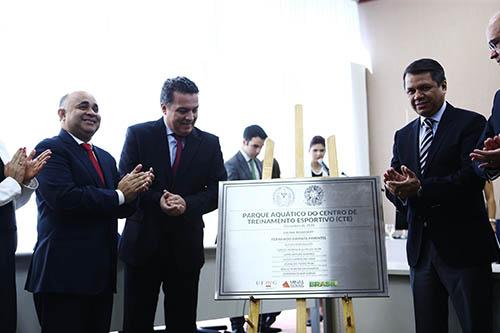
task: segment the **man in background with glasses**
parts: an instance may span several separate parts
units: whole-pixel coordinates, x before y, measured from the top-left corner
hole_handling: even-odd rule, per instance
[[[492,180],[500,176],[500,89],[495,94],[493,105],[492,114],[488,120],[487,124],[478,142],[477,149],[475,149],[471,155],[477,173],[484,178]],[[490,51],[490,58],[500,64],[500,11],[491,17],[486,31],[486,35]]]

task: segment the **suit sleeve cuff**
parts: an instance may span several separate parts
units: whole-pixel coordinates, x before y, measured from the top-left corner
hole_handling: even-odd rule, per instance
[[[487,179],[491,181],[494,180],[500,176],[500,169],[485,169],[484,172]]]

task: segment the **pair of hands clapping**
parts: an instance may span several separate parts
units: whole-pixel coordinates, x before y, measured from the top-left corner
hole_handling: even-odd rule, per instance
[[[403,165],[401,168],[401,173],[397,171],[392,167],[387,170],[383,175],[384,179],[384,183],[388,191],[393,194],[404,200],[410,197],[417,195],[419,189],[421,184],[415,173],[405,166]]]
[[[138,164],[132,171],[124,176],[120,181],[117,188],[119,190],[124,194],[125,200],[127,203],[134,200],[137,196],[137,194],[147,191],[150,187],[155,177],[152,168],[147,171],[142,171],[142,164]]]
[[[33,149],[28,156],[26,153],[26,148],[19,148],[9,162],[5,164],[4,169],[4,173],[5,177],[11,177],[17,181],[20,185],[22,183],[26,185],[36,176],[37,176],[47,162],[51,156],[51,152],[48,148],[36,158],[34,158],[37,150]]]
[[[491,138],[487,138],[484,142],[484,146],[482,150],[476,149],[470,154],[471,160],[479,162],[479,167],[483,168],[496,169],[500,169],[500,134],[499,134]]]
[[[125,175],[118,184],[118,189],[124,194],[126,203],[136,199],[138,193],[144,192],[148,191],[155,178],[152,167],[147,171],[141,171],[143,166],[138,164],[133,171]],[[160,200],[160,209],[166,214],[170,216],[178,216],[184,213],[186,209],[186,202],[180,195],[174,194],[165,190]]]

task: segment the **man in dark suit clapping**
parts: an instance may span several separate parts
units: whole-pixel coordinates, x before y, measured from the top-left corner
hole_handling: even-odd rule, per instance
[[[141,172],[141,165],[137,165],[121,181],[113,156],[89,142],[100,126],[101,114],[95,98],[87,92],[77,91],[64,96],[61,100],[58,112],[62,128],[58,136],[46,139],[37,145],[36,150],[41,152],[47,149],[52,150],[52,156],[38,176],[39,186],[36,192],[38,209],[38,236],[27,278],[26,289],[34,294],[35,307],[43,333],[56,333],[63,332],[100,333],[109,332],[114,291],[116,286],[117,242],[117,219],[131,215],[135,208],[134,201],[138,193],[147,190],[153,179],[152,172]]]
[[[410,103],[419,117],[395,133],[391,168],[384,173],[387,196],[401,212],[405,212],[408,222],[407,256],[410,267],[410,280],[413,293],[416,327],[416,333],[448,332],[448,298],[452,301],[464,332],[492,332],[492,297],[491,262],[496,260],[496,242],[490,228],[482,194],[485,181],[475,175],[469,155],[478,140],[485,123],[484,117],[476,113],[456,108],[445,100],[447,84],[443,68],[437,61],[430,59],[421,59],[409,64],[404,73],[404,87]]]
[[[479,140],[477,148],[471,155],[478,174],[484,178],[491,180],[496,179],[500,174],[500,90],[498,90],[495,95],[493,103],[492,113],[482,134]],[[490,58],[500,64],[500,11],[490,19],[487,29],[486,35],[490,52]]]

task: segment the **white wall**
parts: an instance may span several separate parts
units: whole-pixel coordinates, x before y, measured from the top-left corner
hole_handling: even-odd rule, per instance
[[[489,52],[485,34],[485,30],[490,16],[500,9],[499,0],[425,0],[421,1],[401,0],[385,0],[383,1],[370,1],[359,5],[360,21],[363,41],[371,56],[372,64],[372,71],[367,77],[369,132],[371,175],[382,175],[390,163],[394,132],[416,117],[402,88],[402,73],[407,65],[416,59],[428,57],[438,60],[443,66],[446,72],[448,83],[447,99],[455,106],[479,112],[487,117],[491,112],[492,101],[495,91],[500,88],[500,67],[489,59]],[[394,220],[394,207],[384,199],[384,213],[386,223]],[[500,198],[500,188],[497,181],[495,187],[496,199]]]

